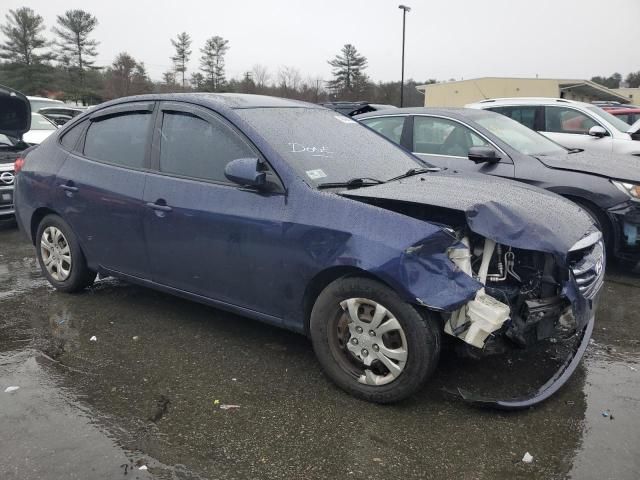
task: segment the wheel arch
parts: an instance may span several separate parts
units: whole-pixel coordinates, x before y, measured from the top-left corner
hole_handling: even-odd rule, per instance
[[[565,194],[564,197],[589,211],[587,213],[591,212],[598,216],[598,220],[602,225],[604,231],[602,232],[606,243],[610,243],[610,240],[613,240],[613,236],[615,233],[612,221],[608,214],[600,207],[593,202],[585,198],[575,195],[569,194]]]
[[[303,297],[304,333],[308,335],[311,312],[316,300],[322,291],[331,283],[341,278],[357,276],[375,280],[394,290],[394,288],[378,276],[360,268],[352,266],[332,266],[316,274],[310,281],[306,287]]]
[[[36,236],[39,224],[47,215],[54,214],[60,216],[56,211],[48,207],[39,207],[32,213],[29,229],[30,234],[33,245],[36,245]]]

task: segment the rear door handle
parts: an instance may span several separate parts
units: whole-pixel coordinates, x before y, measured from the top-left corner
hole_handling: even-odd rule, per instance
[[[77,187],[69,185],[63,184],[61,184],[60,187],[61,188],[66,191],[69,192],[74,192],[72,193],[78,192],[79,189]]]
[[[155,210],[164,212],[168,212],[173,211],[171,207],[167,205],[163,205],[151,202],[146,203],[147,208],[148,207]]]

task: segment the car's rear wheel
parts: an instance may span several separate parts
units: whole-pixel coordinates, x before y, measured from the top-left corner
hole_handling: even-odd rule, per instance
[[[86,260],[75,235],[67,223],[56,215],[47,215],[39,224],[36,236],[36,247],[37,257],[42,270],[50,283],[57,289],[69,293],[81,290],[91,285],[96,277],[96,273],[87,267]]]
[[[336,280],[324,289],[316,301],[311,314],[310,332],[315,352],[325,372],[338,386],[357,397],[379,403],[390,403],[402,400],[417,391],[425,382],[437,365],[440,351],[440,330],[428,312],[418,312],[415,307],[405,302],[391,289],[379,282],[368,278],[350,277]]]

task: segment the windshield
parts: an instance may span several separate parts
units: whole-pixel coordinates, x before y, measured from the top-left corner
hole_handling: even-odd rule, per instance
[[[621,119],[613,115],[599,107],[591,106],[586,109],[594,113],[602,118],[619,131],[624,133],[629,129],[629,125]]]
[[[48,120],[43,116],[34,112],[32,115],[31,130],[56,130],[57,127]]]
[[[251,109],[236,110],[237,114],[248,123],[311,185],[346,182],[351,179],[367,177],[382,180],[386,180],[403,174],[409,170],[426,166],[408,153],[357,122],[330,110],[315,108],[255,108]]]
[[[501,114],[495,114],[480,118],[475,119],[475,122],[486,129],[505,143],[515,150],[523,154],[537,156],[560,154],[565,154],[567,150],[544,136]]]

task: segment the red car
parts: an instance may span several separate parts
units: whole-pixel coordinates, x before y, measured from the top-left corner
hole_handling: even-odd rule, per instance
[[[640,120],[640,108],[631,108],[619,106],[604,106],[603,109],[609,113],[619,118],[624,121],[630,125],[633,125],[636,121]]]

